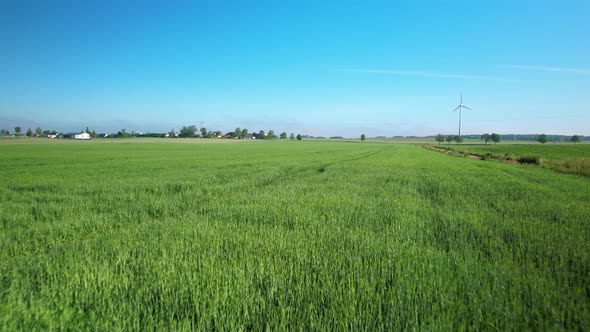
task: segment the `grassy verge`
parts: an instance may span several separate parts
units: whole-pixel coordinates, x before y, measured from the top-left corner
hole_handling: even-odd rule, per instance
[[[431,145],[425,146],[429,149],[459,156],[469,156],[484,160],[495,160],[508,163],[513,163],[533,165],[553,170],[558,172],[588,176],[590,176],[590,145],[586,144],[572,145],[549,145],[527,144],[525,145],[493,145],[488,146],[476,145],[448,145],[444,146],[436,145]]]

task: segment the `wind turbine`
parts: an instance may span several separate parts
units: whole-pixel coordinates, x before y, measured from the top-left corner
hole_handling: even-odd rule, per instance
[[[460,102],[459,106],[456,107],[453,112],[459,110],[459,136],[461,136],[461,125],[462,109],[464,108],[471,111],[471,109],[463,104],[462,99],[462,91],[460,97]]]

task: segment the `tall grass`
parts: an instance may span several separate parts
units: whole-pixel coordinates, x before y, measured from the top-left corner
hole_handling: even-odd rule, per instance
[[[0,286],[0,330],[124,330],[169,329],[177,330],[346,329],[514,330],[583,329],[590,328],[590,227],[590,188],[588,179],[559,174],[546,170],[457,158],[408,145],[364,144],[328,142],[267,142],[260,144],[189,145],[185,144],[92,144],[67,144],[0,146]]]
[[[486,160],[493,159],[504,161],[535,165],[550,169],[558,172],[590,176],[590,144],[560,144],[556,145],[552,144],[547,145],[535,144],[515,144],[513,145],[457,145],[441,147],[437,146],[428,146],[430,149],[443,150],[447,152],[454,151],[463,155],[468,154],[476,155]]]

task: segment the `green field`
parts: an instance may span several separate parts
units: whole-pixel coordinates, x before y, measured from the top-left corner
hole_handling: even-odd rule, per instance
[[[95,140],[88,142],[58,141],[40,144],[30,140],[14,144],[7,140],[0,143],[0,330],[144,330],[159,329],[182,330],[409,330],[590,330],[590,177],[555,172],[544,168],[459,158],[408,144],[305,141],[238,142],[234,144],[176,144],[163,140],[120,140],[116,145]]]
[[[472,151],[481,154],[489,153],[504,154],[511,154],[519,156],[527,156],[532,155],[542,157],[548,159],[557,160],[571,158],[590,158],[590,144],[546,144],[532,143],[530,144],[490,144],[486,145],[482,144],[472,145],[463,144],[459,145],[455,144],[443,144],[442,146],[458,150],[463,150]]]
[[[449,149],[467,154],[476,155],[488,159],[492,159],[515,162],[530,163],[560,172],[567,173],[590,176],[590,144],[517,144],[483,145],[479,144],[475,145],[466,144],[456,145],[457,144],[450,145],[446,144],[433,146],[437,148]]]

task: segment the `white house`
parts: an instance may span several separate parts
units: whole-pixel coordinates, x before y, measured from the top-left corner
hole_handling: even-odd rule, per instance
[[[89,139],[87,140],[91,139],[91,137],[89,133],[79,133],[81,134],[77,134],[73,137],[76,139]]]
[[[90,140],[91,138],[90,134],[88,133],[67,133],[63,135],[63,138],[73,139],[86,140]]]

